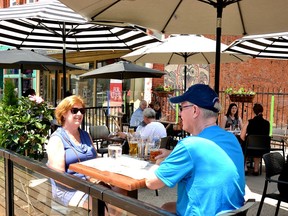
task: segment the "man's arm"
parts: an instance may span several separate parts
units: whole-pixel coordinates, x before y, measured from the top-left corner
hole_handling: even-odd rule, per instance
[[[154,166],[155,168],[151,170],[151,171],[147,177],[145,181],[146,185],[148,188],[153,190],[161,188],[165,186],[165,184],[155,175],[155,171],[158,167],[159,166]]]

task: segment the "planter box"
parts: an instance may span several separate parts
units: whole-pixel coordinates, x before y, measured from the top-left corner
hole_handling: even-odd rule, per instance
[[[255,96],[256,95],[244,95],[236,94],[232,94],[230,95],[229,96],[230,100],[233,102],[240,102],[244,103],[244,102],[248,103],[252,103]]]
[[[173,91],[170,92],[166,91],[153,91],[154,94],[160,97],[168,97],[168,95],[173,95]]]

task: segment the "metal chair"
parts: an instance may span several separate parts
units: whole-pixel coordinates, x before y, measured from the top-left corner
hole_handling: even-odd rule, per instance
[[[89,128],[89,132],[96,147],[97,153],[101,154],[103,158],[103,155],[108,153],[108,147],[109,141],[108,143],[107,139],[109,135],[109,130],[107,126],[105,125],[99,125],[95,126],[90,126]]]
[[[282,154],[284,157],[285,153],[285,142],[283,138],[281,137],[276,136],[272,136],[271,141],[271,147],[270,151],[282,151]]]
[[[236,216],[234,215],[241,216],[246,216],[248,211],[255,203],[256,202],[255,199],[248,199],[243,206],[238,209],[234,210],[232,210],[228,212],[221,214],[218,215],[221,216],[233,216],[231,215]]]
[[[271,138],[269,135],[248,135],[246,139],[245,154],[245,158],[250,157],[259,157],[260,159],[260,174],[262,174],[262,159],[263,155],[270,152],[270,148]]]
[[[288,203],[288,197],[284,197],[279,193],[275,192],[271,193],[267,193],[268,186],[274,183],[278,184],[279,183],[287,184],[288,186],[288,182],[282,181],[280,181],[276,179],[278,175],[282,172],[285,162],[285,160],[283,156],[278,152],[273,152],[265,154],[264,153],[263,157],[265,164],[265,168],[266,172],[265,181],[264,187],[261,200],[259,206],[257,213],[257,216],[259,216],[261,212],[263,206],[264,200],[267,197],[273,199],[278,200],[276,209],[275,214],[275,216],[279,215],[278,214],[281,201]]]

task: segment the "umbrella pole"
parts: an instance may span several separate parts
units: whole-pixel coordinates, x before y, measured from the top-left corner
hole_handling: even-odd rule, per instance
[[[216,36],[216,48],[215,65],[215,78],[214,89],[215,91],[219,96],[220,75],[220,64],[221,42],[221,31],[222,31],[221,27],[222,23],[221,24],[222,20],[223,5],[220,3],[218,3],[217,6],[217,19]]]
[[[186,85],[187,79],[187,59],[188,57],[185,53],[184,60],[184,64],[185,62],[184,69],[184,92],[186,91],[187,85],[186,87],[187,83]]]
[[[63,23],[63,34],[62,32],[63,38],[63,95],[65,99],[66,96],[66,88],[67,90],[66,85],[66,26],[64,21]]]

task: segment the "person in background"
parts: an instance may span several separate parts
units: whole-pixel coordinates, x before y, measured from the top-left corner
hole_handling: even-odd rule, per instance
[[[233,210],[239,208],[244,205],[245,184],[244,165],[244,160],[241,148],[239,143],[235,136],[216,125],[216,123],[221,106],[217,95],[214,90],[207,85],[201,84],[197,84],[190,87],[183,95],[169,99],[173,103],[180,103],[181,114],[183,129],[192,135],[179,141],[175,148],[171,151],[164,149],[160,149],[162,154],[156,157],[158,165],[162,159],[161,163],[146,179],[146,186],[151,189],[155,190],[164,186],[173,187],[178,184],[177,197],[177,202],[166,203],[162,207],[167,210],[180,215],[216,215],[222,212]]]
[[[51,136],[48,142],[47,149],[48,160],[47,164],[50,168],[60,172],[71,174],[85,180],[89,180],[86,176],[75,172],[68,169],[70,164],[85,161],[91,159],[96,158],[96,151],[93,145],[92,139],[88,133],[80,128],[85,112],[85,107],[83,99],[78,96],[74,95],[65,98],[60,102],[55,111],[55,117],[60,126]],[[88,209],[88,205],[92,207],[92,199],[89,199],[91,203],[88,203],[88,195],[81,191],[70,188],[51,179],[52,191],[52,195],[53,199],[65,206],[73,206]]]
[[[152,141],[153,141],[154,138],[162,138],[167,136],[167,134],[166,129],[162,123],[155,121],[156,112],[151,108],[145,108],[143,112],[143,120],[139,126],[137,127],[136,132],[142,139],[146,139]],[[123,132],[118,132],[118,136],[124,139],[128,138],[127,137],[127,134]]]
[[[156,101],[153,106],[154,111],[155,109],[156,115],[156,120],[157,120],[161,119],[162,115],[161,111],[160,102]]]
[[[134,127],[136,128],[143,120],[143,111],[147,106],[147,101],[143,100],[141,100],[140,103],[139,108],[135,110],[131,117],[130,122],[130,127]]]
[[[222,121],[221,122],[221,127],[227,130],[238,128],[241,130],[243,125],[242,124],[242,120],[240,116],[238,116],[238,108],[236,103],[231,103],[228,108],[226,115],[224,116]]]
[[[166,129],[162,123],[155,121],[156,113],[152,108],[145,108],[143,112],[143,121],[145,124],[146,125],[142,126],[139,125],[136,130],[136,133],[139,133],[142,139],[147,139],[153,141],[153,139],[157,137],[160,138],[166,137],[167,135]]]
[[[35,90],[31,88],[30,88],[28,89],[27,89],[23,95],[24,97],[28,97],[30,95],[31,96],[35,96],[36,94]]]
[[[270,125],[269,121],[265,120],[263,117],[263,107],[261,104],[257,103],[255,103],[253,107],[253,111],[255,115],[255,117],[254,118],[249,120],[244,124],[242,129],[241,132],[240,137],[243,141],[244,144],[247,136],[252,135],[269,135],[270,129]],[[253,158],[254,162],[254,168],[253,175],[259,175],[259,172],[260,158]],[[246,163],[245,164],[245,170],[247,170]]]

